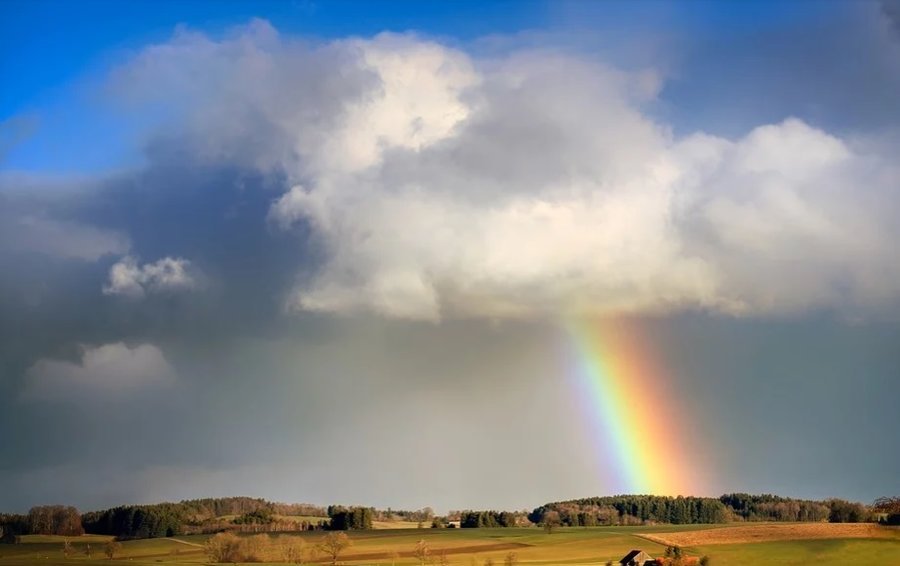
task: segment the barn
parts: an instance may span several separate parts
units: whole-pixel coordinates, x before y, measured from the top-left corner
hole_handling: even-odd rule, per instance
[[[646,566],[655,565],[656,563],[655,559],[644,551],[637,549],[631,551],[618,562],[622,566]]]

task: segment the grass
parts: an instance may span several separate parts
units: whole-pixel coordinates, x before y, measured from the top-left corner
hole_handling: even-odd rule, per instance
[[[93,544],[97,543],[102,544],[113,539],[113,537],[104,535],[85,535],[78,537],[68,537],[57,535],[25,535],[21,537],[23,543],[33,544],[38,543],[56,543],[60,544],[67,540],[86,544],[89,543]]]
[[[724,544],[739,544],[785,540],[853,538],[897,538],[900,534],[896,529],[887,529],[871,523],[842,524],[820,523],[775,523],[751,524],[727,528],[696,530],[692,531],[662,532],[645,535],[650,539],[668,545],[676,545],[684,547]]]
[[[536,528],[504,529],[410,529],[378,530],[350,533],[354,545],[345,552],[345,563],[355,566],[391,566],[390,553],[399,552],[403,556],[395,561],[396,566],[407,566],[419,563],[409,555],[419,540],[425,540],[436,557],[443,549],[450,564],[458,566],[482,566],[489,556],[499,566],[509,552],[515,552],[521,565],[560,565],[581,566],[605,564],[607,560],[616,561],[632,548],[640,548],[655,556],[661,555],[665,547],[642,536],[726,528],[728,525],[666,525],[651,527],[562,528],[550,535]],[[836,537],[805,540],[785,540],[732,544],[704,544],[684,548],[690,555],[710,555],[713,565],[744,566],[760,564],[782,566],[814,563],[819,565],[874,564],[900,566],[900,531],[895,530],[880,538],[839,538],[840,530],[835,529]],[[122,542],[122,553],[113,561],[107,560],[103,553],[106,537],[70,538],[76,553],[67,560],[62,553],[62,537],[26,537],[20,545],[0,545],[0,565],[93,566],[143,566],[205,564],[207,559],[201,547],[208,537],[204,535]],[[323,537],[321,532],[306,533],[273,535],[275,542],[293,537],[303,540],[309,549]],[[83,551],[90,545],[94,556],[89,560]]]
[[[415,529],[419,528],[419,523],[414,521],[391,520],[393,521],[373,521],[373,528],[381,530],[390,529]],[[423,527],[430,527],[430,521],[423,522]]]
[[[883,539],[821,539],[817,540],[782,541],[709,546],[690,549],[714,557],[714,564],[733,566],[755,566],[760,564],[776,566],[796,566],[814,564],[818,566],[844,566],[856,564],[876,564],[880,566],[900,566],[900,541]]]

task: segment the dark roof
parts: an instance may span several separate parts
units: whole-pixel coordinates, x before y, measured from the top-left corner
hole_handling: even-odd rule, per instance
[[[631,550],[628,554],[619,561],[620,564],[626,564],[641,554],[643,554],[643,551],[639,549],[634,549],[636,550]]]

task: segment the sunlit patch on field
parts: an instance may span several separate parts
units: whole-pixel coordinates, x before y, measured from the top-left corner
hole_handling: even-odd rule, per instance
[[[680,545],[688,557],[708,556],[714,565],[747,566],[762,564],[798,564],[813,561],[818,565],[835,566],[865,562],[900,566],[900,530],[868,524],[781,524],[761,523],[724,525],[676,525],[649,527],[617,527],[561,528],[550,534],[535,528],[473,529],[407,529],[352,531],[348,534],[352,543],[341,555],[339,563],[355,566],[410,566],[422,563],[416,553],[417,545],[423,544],[428,550],[426,563],[465,566],[501,565],[512,559],[518,565],[593,565],[615,563],[631,549],[642,549],[653,557],[662,556],[667,545]],[[104,555],[103,548],[109,537],[88,536],[70,537],[71,553],[67,559],[62,549],[65,537],[25,536],[20,544],[0,545],[0,565],[91,566],[112,565],[147,566],[210,563],[205,548],[209,535],[189,535],[167,538],[123,541],[119,552],[112,561]],[[308,552],[316,548],[324,535],[320,532],[313,532],[267,535],[241,535],[269,537],[270,547],[260,558],[269,564],[288,564],[277,550],[290,542],[297,543]],[[313,564],[331,563],[324,555],[309,553],[304,558],[304,563]],[[91,556],[86,552],[90,544]]]

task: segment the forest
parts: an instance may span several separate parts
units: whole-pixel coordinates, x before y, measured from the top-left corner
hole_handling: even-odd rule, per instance
[[[148,505],[127,505],[81,514],[74,507],[58,505],[34,507],[26,514],[0,514],[0,540],[13,543],[18,536],[29,534],[76,536],[84,533],[111,535],[121,540],[168,537],[181,534],[226,532],[276,532],[310,530],[365,530],[373,528],[373,521],[417,521],[420,527],[443,528],[456,526],[456,520],[461,528],[489,528],[540,525],[549,530],[558,527],[584,527],[608,525],[687,524],[745,522],[815,522],[852,523],[872,521],[900,523],[900,498],[880,498],[871,507],[841,499],[815,500],[796,499],[767,494],[731,493],[718,498],[644,495],[621,495],[585,498],[544,504],[529,512],[476,510],[456,511],[439,518],[429,507],[416,511],[379,510],[371,507],[333,505],[323,507],[307,504],[287,504],[246,497],[212,498]]]
[[[588,526],[617,524],[634,525],[653,523],[685,524],[708,523],[722,523],[740,521],[829,522],[862,522],[870,520],[870,511],[864,504],[835,499],[819,501],[789,498],[768,494],[754,495],[743,493],[731,493],[718,498],[700,497],[673,497],[646,495],[624,495],[589,498],[549,503],[535,509],[528,517],[532,523],[556,523],[563,526]]]

